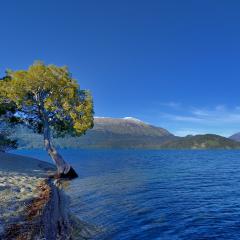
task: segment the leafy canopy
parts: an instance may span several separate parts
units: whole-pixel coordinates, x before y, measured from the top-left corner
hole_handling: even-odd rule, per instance
[[[78,83],[72,77],[67,67],[58,67],[54,65],[46,65],[41,62],[37,62],[28,68],[28,70],[8,71],[7,76],[0,81],[0,93],[1,91],[0,101],[8,102],[9,106],[15,105],[16,113],[15,115],[18,119],[36,132],[41,133],[43,132],[43,124],[44,118],[43,113],[47,118],[48,122],[55,136],[64,136],[65,134],[80,135],[86,132],[86,130],[93,127],[93,105],[92,98],[89,92],[84,90],[80,90]]]

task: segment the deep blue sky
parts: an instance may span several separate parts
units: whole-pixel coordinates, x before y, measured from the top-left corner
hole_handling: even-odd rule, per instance
[[[4,75],[5,69],[25,69],[35,60],[41,60],[59,65],[67,65],[75,78],[79,81],[81,87],[91,89],[94,99],[96,116],[104,116],[119,117],[132,116],[156,125],[164,127],[177,134],[184,135],[190,133],[218,133],[226,136],[240,130],[240,6],[240,0],[203,0],[199,1],[181,0],[100,0],[43,0],[39,1],[23,0],[2,0],[1,4],[0,23],[0,74]]]

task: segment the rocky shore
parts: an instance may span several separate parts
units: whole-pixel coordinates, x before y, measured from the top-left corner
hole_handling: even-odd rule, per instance
[[[68,203],[67,197],[61,189],[62,183],[49,177],[55,170],[54,165],[35,159],[19,155],[4,153],[0,153],[0,239],[8,240],[17,239],[21,240],[40,239],[47,239],[51,240],[56,239],[62,240],[73,239],[87,239],[96,230],[87,224],[83,223],[70,214],[67,207]]]

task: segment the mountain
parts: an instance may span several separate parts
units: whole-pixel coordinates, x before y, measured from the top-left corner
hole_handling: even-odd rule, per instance
[[[84,135],[80,137],[72,137],[68,136],[64,138],[59,138],[54,140],[56,145],[60,147],[69,148],[138,148],[160,148],[161,144],[167,141],[178,138],[172,134],[165,129],[159,127],[153,126],[138,119],[130,117],[122,118],[108,118],[96,117],[94,120],[94,128],[90,130]],[[41,135],[35,134],[26,128],[20,127],[15,131],[14,137],[18,139],[19,147],[22,148],[43,148],[42,142],[43,142]]]
[[[228,138],[223,137],[218,135],[210,134],[207,134],[203,135],[199,135],[191,136],[191,135],[174,140],[167,142],[162,144],[161,148],[168,149],[240,149],[240,143],[237,142]]]
[[[121,148],[128,149],[132,148],[151,149],[236,149],[240,148],[240,143],[228,138],[212,134],[199,135],[182,137],[175,136],[165,129],[163,128],[154,126],[137,119],[131,117],[121,118],[108,118],[96,117],[94,120],[94,128],[90,130],[84,135],[80,137],[69,137],[54,139],[56,146],[63,148]],[[17,138],[20,148],[43,148],[43,139],[41,135],[35,134],[31,131],[23,127],[19,127],[15,132],[13,137]]]
[[[165,129],[148,124],[138,119],[130,117],[120,118],[112,118],[100,117],[96,117],[94,120],[94,129],[89,131],[98,131],[107,133],[111,133],[123,135],[145,136],[161,137],[168,136],[174,136]]]
[[[229,139],[231,139],[235,141],[240,142],[240,132],[238,133],[237,133],[229,137]]]

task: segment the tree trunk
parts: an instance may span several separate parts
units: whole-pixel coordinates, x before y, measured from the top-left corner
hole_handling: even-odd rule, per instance
[[[65,162],[62,156],[58,153],[51,140],[51,136],[50,129],[47,119],[45,119],[44,122],[44,145],[48,153],[52,159],[55,163],[57,167],[57,171],[59,179],[60,178],[67,178],[72,179],[78,177],[77,173],[75,171],[69,164]]]

